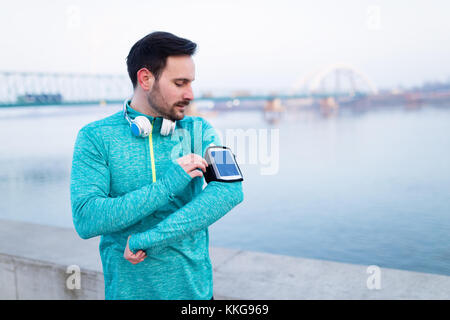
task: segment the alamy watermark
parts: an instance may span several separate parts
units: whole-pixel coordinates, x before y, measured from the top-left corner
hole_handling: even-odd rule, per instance
[[[244,165],[259,165],[261,175],[274,175],[279,172],[280,164],[280,133],[278,128],[270,130],[266,128],[258,129],[251,128],[247,129],[227,129],[223,131],[211,128],[206,130],[202,139],[192,139],[191,134],[188,130],[182,129],[175,130],[171,138],[174,141],[184,141],[184,143],[177,144],[172,150],[171,155],[173,162],[182,155],[188,154],[192,152],[203,156],[202,151],[202,147],[203,141],[212,141],[216,135],[222,143],[222,145],[230,148],[236,156],[237,164]]]
[[[66,288],[70,290],[77,290],[81,289],[81,271],[79,266],[77,265],[71,265],[67,267],[66,272],[67,274],[71,274],[67,277],[66,282]]]
[[[381,288],[381,270],[378,266],[374,265],[372,265],[368,267],[367,266],[366,273],[371,275],[366,279],[366,283],[367,287],[370,290],[380,290]]]
[[[279,169],[279,129],[270,129],[270,133],[268,129],[249,129],[245,130],[241,129],[227,129],[223,138],[222,141],[225,141],[225,145],[234,150],[238,157],[238,162],[244,164],[259,165],[261,175],[274,175],[278,173]]]
[[[366,25],[369,30],[376,31],[381,30],[381,7],[377,5],[372,5],[367,7]]]
[[[70,5],[66,7],[66,25],[67,29],[72,30],[77,30],[81,28],[81,20],[80,7],[76,5]]]

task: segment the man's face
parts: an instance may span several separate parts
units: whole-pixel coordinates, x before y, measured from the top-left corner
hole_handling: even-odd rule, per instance
[[[174,121],[183,119],[186,106],[194,99],[191,83],[195,78],[195,66],[191,57],[186,55],[187,56],[169,56],[167,59],[166,65],[159,78],[154,84],[147,96],[149,104],[163,117]]]

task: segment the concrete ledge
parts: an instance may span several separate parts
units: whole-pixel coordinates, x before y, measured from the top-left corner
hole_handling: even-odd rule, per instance
[[[450,277],[446,276],[381,268],[381,290],[371,290],[367,289],[367,266],[349,264],[221,248],[209,248],[214,270],[214,295],[216,299],[450,299]],[[101,263],[98,249],[99,239],[81,240],[74,230],[12,221],[0,220],[0,299],[104,299],[104,284]],[[81,289],[69,290],[66,285],[68,277],[67,268],[72,265],[79,265],[81,272]]]

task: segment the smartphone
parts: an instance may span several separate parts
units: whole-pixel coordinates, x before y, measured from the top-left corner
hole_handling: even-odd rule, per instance
[[[222,146],[211,146],[206,150],[205,155],[205,159],[208,164],[207,170],[207,174],[205,174],[205,178],[207,182],[212,181],[221,181],[226,182],[243,181],[243,177],[240,169],[236,161],[235,157],[229,148]]]

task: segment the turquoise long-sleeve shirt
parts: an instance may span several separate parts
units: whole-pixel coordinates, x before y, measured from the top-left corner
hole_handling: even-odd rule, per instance
[[[221,182],[210,182],[205,188],[203,177],[191,178],[175,160],[191,152],[202,156],[210,144],[221,145],[218,135],[207,121],[199,117],[185,116],[183,120],[177,121],[175,133],[170,136],[160,136],[162,119],[147,116],[127,106],[129,117],[145,116],[154,124],[151,136],[144,138],[133,136],[128,123],[120,112],[101,120],[86,125],[79,131],[74,149],[71,176],[71,201],[74,226],[80,237],[84,239],[101,236],[99,249],[103,267],[106,299],[209,299],[213,296],[212,267],[208,251],[209,243],[208,226],[218,220],[243,200],[242,182],[225,183]],[[129,235],[129,246],[131,251],[145,250],[148,256],[143,262],[133,265],[123,257]]]

